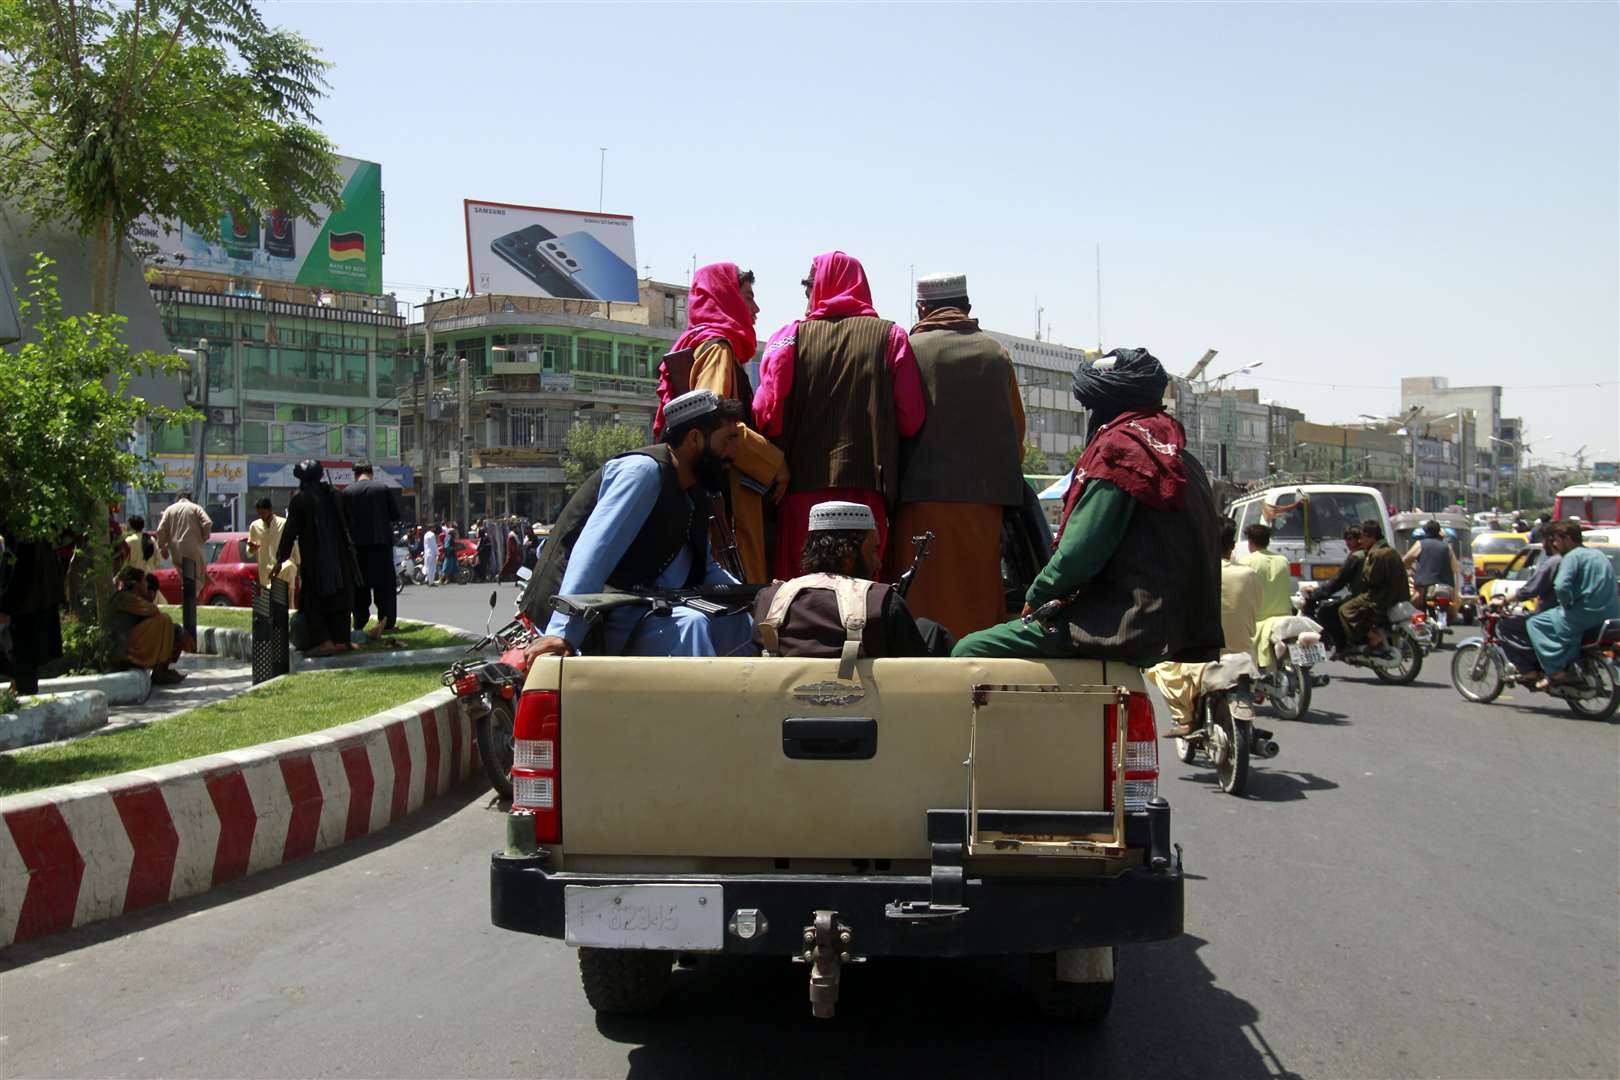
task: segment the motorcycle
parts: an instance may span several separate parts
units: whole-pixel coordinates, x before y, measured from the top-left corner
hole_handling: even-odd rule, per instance
[[[1268,631],[1273,661],[1253,680],[1257,691],[1255,704],[1264,704],[1267,699],[1282,719],[1299,720],[1309,712],[1313,688],[1328,685],[1330,676],[1313,673],[1313,669],[1328,659],[1322,643],[1321,626],[1309,617],[1297,615],[1274,618]]]
[[[1561,698],[1578,717],[1600,721],[1609,719],[1620,706],[1620,676],[1617,672],[1616,655],[1620,650],[1620,619],[1613,619],[1583,636],[1582,649],[1568,669],[1576,678],[1570,683],[1554,683],[1543,691],[1535,686],[1539,671],[1518,671],[1497,640],[1498,623],[1510,611],[1494,605],[1481,613],[1483,636],[1459,643],[1451,664],[1452,685],[1465,700],[1486,705],[1497,698],[1510,678],[1525,689]],[[1524,613],[1520,607],[1510,613]]]
[[[1229,653],[1204,668],[1196,705],[1198,724],[1188,735],[1175,739],[1178,758],[1185,764],[1203,763],[1214,769],[1220,790],[1235,795],[1242,795],[1246,788],[1251,757],[1272,758],[1278,754],[1279,748],[1270,731],[1254,727],[1249,705],[1258,668],[1247,653]]]
[[[523,652],[540,631],[520,612],[517,618],[492,634],[489,629],[490,618],[486,618],[485,637],[468,649],[468,655],[479,653],[494,643],[500,650],[498,658],[462,659],[454,662],[441,678],[441,684],[453,690],[462,713],[473,725],[479,754],[487,778],[501,799],[512,799],[513,734],[516,702],[529,668]],[[491,618],[498,601],[498,592],[491,591],[489,603]]]
[[[1389,608],[1376,625],[1384,634],[1384,642],[1377,650],[1365,644],[1339,649],[1328,646],[1326,657],[1352,666],[1370,669],[1381,682],[1397,685],[1411,684],[1420,673],[1425,649],[1420,638],[1422,617],[1409,602],[1403,601]],[[1296,609],[1303,607],[1304,598],[1298,593],[1294,598]]]
[[[1414,617],[1414,625],[1426,654],[1443,647],[1449,628],[1455,603],[1455,594],[1451,587],[1437,584],[1429,586],[1425,593],[1425,609]]]
[[[396,595],[403,592],[404,588],[412,582],[412,561],[406,547],[395,545],[393,555],[396,568]]]

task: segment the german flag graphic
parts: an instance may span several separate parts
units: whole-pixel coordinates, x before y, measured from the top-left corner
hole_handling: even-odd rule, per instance
[[[365,261],[365,242],[363,233],[357,232],[333,232],[329,234],[329,256],[332,260],[343,261]]]

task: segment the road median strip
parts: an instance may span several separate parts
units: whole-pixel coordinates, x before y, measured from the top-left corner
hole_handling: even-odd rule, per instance
[[[307,734],[2,797],[0,803],[0,945],[27,940],[201,892],[364,836],[404,817],[479,771],[473,736],[448,690],[440,689],[374,715]],[[173,725],[207,723],[209,711],[237,706],[296,679],[355,679],[348,674],[295,676],[265,684],[257,692],[130,733],[94,737],[65,747],[12,755],[10,772],[30,766],[29,757],[72,752],[102,756],[113,740],[157,736]]]

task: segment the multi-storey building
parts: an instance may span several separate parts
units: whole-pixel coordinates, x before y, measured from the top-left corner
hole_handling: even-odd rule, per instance
[[[422,321],[409,326],[408,347],[411,357],[432,356],[432,392],[425,410],[426,379],[418,379],[401,404],[406,461],[425,473],[411,498],[416,516],[465,520],[516,513],[537,521],[554,521],[566,498],[561,454],[570,428],[579,423],[628,425],[643,430],[650,442],[659,365],[686,323],[687,288],[643,279],[640,305],[483,294],[428,303]],[[462,432],[460,361],[467,360],[467,425]],[[468,507],[458,505],[462,453],[467,453]]]
[[[403,319],[392,296],[338,292],[168,268],[150,268],[146,276],[170,343],[176,348],[195,349],[206,342],[208,393],[206,444],[209,510],[221,527],[245,528],[257,498],[268,497],[281,510],[297,484],[291,468],[306,457],[323,461],[338,483],[346,482],[345,471],[362,458],[375,462],[381,476],[410,486],[412,473],[400,464],[400,399],[411,387],[410,359],[402,350]],[[188,423],[150,432],[147,445],[170,479],[169,490],[147,495],[149,519],[171,501],[177,488],[190,485],[194,433]]]

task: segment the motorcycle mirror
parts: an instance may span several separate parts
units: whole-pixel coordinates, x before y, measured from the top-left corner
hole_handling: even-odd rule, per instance
[[[498,590],[490,592],[488,604],[491,609],[495,608],[497,605]]]

